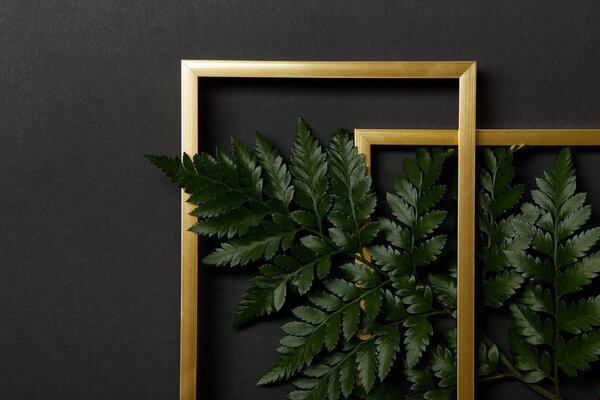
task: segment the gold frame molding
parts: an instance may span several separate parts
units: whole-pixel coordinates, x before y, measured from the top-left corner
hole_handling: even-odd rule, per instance
[[[459,275],[458,298],[459,309],[458,320],[458,350],[461,355],[458,361],[457,399],[474,400],[474,325],[472,305],[474,294],[474,285],[464,285],[469,282],[474,282],[474,211],[475,129],[476,63],[471,61],[465,62],[412,62],[334,61],[330,62],[310,61],[243,61],[181,60],[181,103],[182,153],[194,154],[198,152],[198,78],[221,77],[248,78],[328,78],[351,79],[459,79],[459,125],[455,135],[459,147],[458,166],[459,187],[471,188],[458,194],[459,241],[458,266]],[[180,349],[180,400],[196,400],[197,348],[197,300],[198,236],[186,230],[196,219],[188,214],[193,209],[186,201],[188,197],[182,190],[181,209],[181,316]]]

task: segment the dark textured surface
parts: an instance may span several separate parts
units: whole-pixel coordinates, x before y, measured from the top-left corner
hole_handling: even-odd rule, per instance
[[[2,399],[174,399],[178,397],[179,305],[179,192],[141,157],[143,153],[179,153],[179,59],[184,58],[209,59],[355,60],[478,60],[478,128],[600,128],[600,51],[599,3],[595,1],[564,2],[554,1],[383,1],[379,3],[351,1],[173,1],[1,1],[0,6],[0,153],[2,192],[0,196],[0,391]],[[249,138],[258,129],[284,149],[290,146],[295,118],[302,114],[324,140],[335,127],[396,127],[451,128],[456,126],[456,85],[444,82],[353,83],[217,80],[205,83],[201,112],[205,148],[226,143],[230,132]],[[230,330],[233,311],[251,272],[203,270],[200,276],[200,364],[208,399],[281,399],[287,388],[268,390],[253,388],[253,383],[274,358],[274,348],[280,335],[277,319],[236,332]],[[598,160],[593,152],[577,160],[583,188],[598,205],[600,194],[596,181]],[[500,387],[482,398],[528,399],[533,397],[519,386]],[[542,155],[528,159],[531,174],[548,164],[549,157]],[[398,166],[391,162],[380,170],[382,179]],[[572,399],[585,398],[573,391]]]

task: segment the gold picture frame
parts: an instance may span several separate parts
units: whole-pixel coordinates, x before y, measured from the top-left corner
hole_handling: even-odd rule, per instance
[[[354,139],[358,152],[364,154],[368,174],[371,174],[371,145],[428,146],[457,146],[459,154],[459,182],[458,197],[464,196],[465,189],[474,192],[476,171],[474,163],[471,170],[463,170],[463,174],[470,174],[469,178],[461,180],[473,182],[473,186],[467,187],[461,185],[460,174],[460,156],[461,148],[459,131],[455,130],[382,129],[354,129]],[[458,268],[457,291],[458,296],[457,309],[457,399],[474,399],[474,381],[468,381],[462,374],[466,374],[474,379],[474,353],[468,351],[465,339],[467,326],[472,330],[468,339],[474,352],[474,331],[475,279],[474,268],[464,269],[464,263]],[[532,129],[528,130],[510,129],[476,129],[475,146],[510,146],[514,144],[522,144],[530,146],[600,146],[600,130],[588,129]],[[467,216],[459,214],[458,227],[460,233],[461,224],[468,223],[470,227],[475,225],[475,212]],[[457,247],[458,253],[474,252],[474,245],[468,245],[461,241],[459,236]]]
[[[475,146],[476,63],[472,61],[462,62],[444,61],[440,62],[366,61],[357,62],[353,61],[228,61],[206,60],[181,60],[181,105],[182,153],[194,154],[198,152],[198,78],[223,77],[244,78],[315,78],[356,79],[459,79],[459,125],[455,135],[459,146],[458,165],[459,187],[474,188]],[[458,361],[457,397],[463,400],[472,400],[474,396],[474,329],[473,310],[467,310],[474,295],[474,285],[465,286],[463,282],[473,282],[474,266],[474,209],[475,199],[473,190],[460,191],[458,198],[459,238],[458,270],[459,274],[458,299],[459,308],[458,321],[458,348],[461,355]],[[186,202],[188,195],[182,191],[181,208],[181,316],[180,339],[180,400],[196,400],[197,348],[197,300],[198,236],[186,230],[195,223],[195,217],[189,215],[193,207]]]

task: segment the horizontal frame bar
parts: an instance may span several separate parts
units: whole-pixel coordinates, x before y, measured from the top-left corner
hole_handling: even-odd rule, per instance
[[[242,61],[212,60],[208,61],[192,60],[181,61],[198,77],[274,78],[316,78],[393,79],[459,79],[475,62],[455,62],[449,61],[431,62],[388,61],[384,62],[366,61]]]
[[[596,129],[476,129],[476,146],[509,146],[513,144],[525,144],[531,146],[600,146],[600,130]],[[372,145],[413,145],[436,146],[458,146],[458,130],[391,129],[355,129],[355,138],[359,141],[365,141]]]

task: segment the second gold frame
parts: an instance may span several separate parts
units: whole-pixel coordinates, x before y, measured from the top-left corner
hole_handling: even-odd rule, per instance
[[[458,262],[460,263],[460,254],[474,253],[474,242],[463,242],[460,235],[461,225],[467,223],[474,228],[475,220],[474,208],[475,202],[474,197],[476,168],[473,160],[472,169],[460,169],[461,141],[459,131],[453,130],[384,129],[354,129],[354,141],[359,153],[364,154],[368,174],[371,174],[371,145],[395,146],[457,146],[459,154],[459,188],[458,192],[459,204],[458,235]],[[466,350],[467,343],[465,341],[467,325],[471,332],[468,338],[474,349],[474,337],[475,273],[473,260],[472,268],[464,268],[464,263],[458,268],[457,341],[457,399],[474,399],[474,355]],[[522,144],[530,146],[600,146],[600,130],[584,129],[562,129],[558,130],[548,129],[521,130],[517,129],[476,129],[473,146],[510,146],[514,144]],[[473,199],[473,211],[461,218],[460,198],[466,196]],[[467,374],[473,381],[469,380],[459,374]],[[464,182],[472,182],[472,186],[464,186]],[[461,181],[461,170],[464,176]]]

